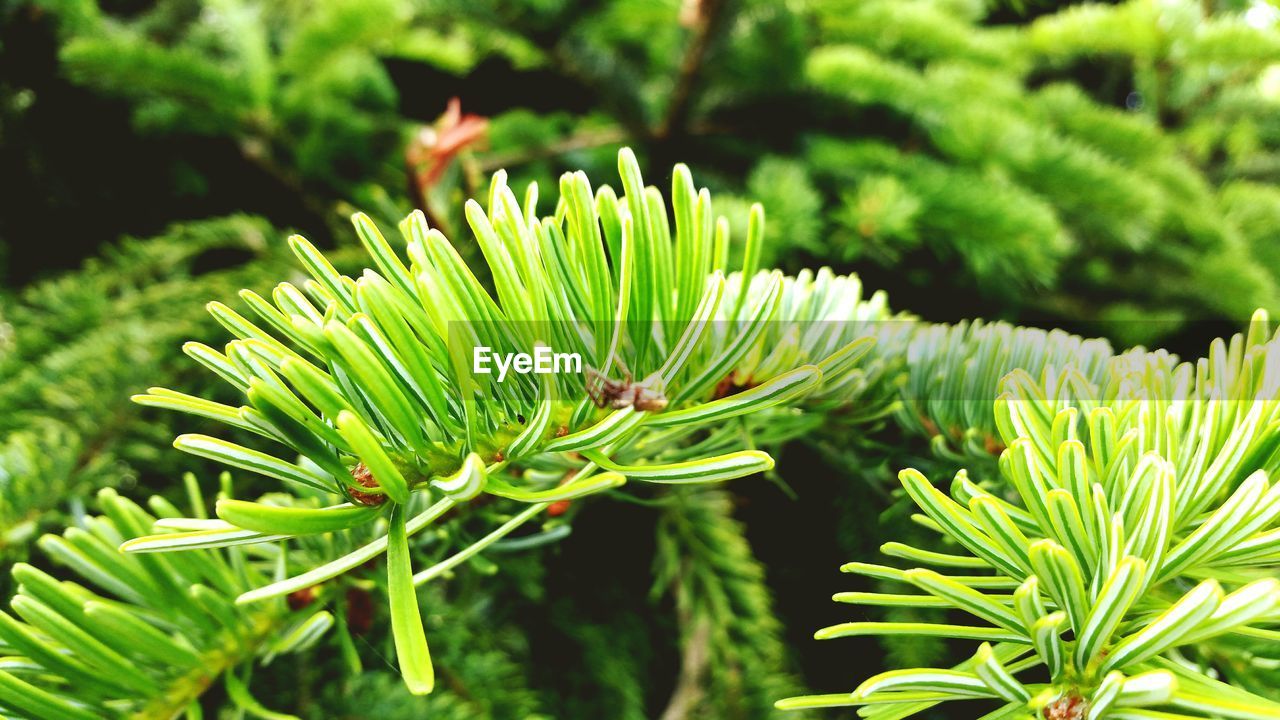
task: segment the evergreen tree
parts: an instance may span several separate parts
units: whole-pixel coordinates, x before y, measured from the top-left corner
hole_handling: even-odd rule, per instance
[[[9,279],[0,301],[0,717],[710,718],[821,717],[823,707],[861,705],[866,717],[1251,718],[1276,716],[1275,361],[1277,182],[1277,10],[1258,1],[993,4],[966,0],[409,1],[160,0],[142,3],[11,0],[0,5],[0,244]],[[578,351],[598,374],[497,378],[472,373],[457,343],[518,351],[546,342]],[[851,654],[807,639],[813,628],[848,618],[823,597],[870,609],[818,636],[855,638]],[[860,583],[841,587],[821,570],[844,557]]]

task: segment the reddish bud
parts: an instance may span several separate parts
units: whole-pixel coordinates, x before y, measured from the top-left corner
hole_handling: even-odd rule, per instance
[[[294,591],[286,596],[286,602],[291,611],[298,611],[312,604],[315,600],[316,592],[314,586]]]
[[[381,493],[367,493],[348,487],[351,499],[360,504],[368,506],[377,506],[386,502],[386,495]],[[369,488],[379,487],[377,481],[364,463],[359,463],[351,469],[352,478],[362,487]]]

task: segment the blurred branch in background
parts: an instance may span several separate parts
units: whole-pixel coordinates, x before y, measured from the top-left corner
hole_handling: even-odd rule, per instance
[[[656,133],[657,138],[668,138],[674,134],[683,132],[691,109],[691,103],[711,44],[715,35],[724,23],[723,10],[728,0],[683,0],[680,11],[680,24],[692,32],[679,65],[679,74],[669,101],[666,114]]]
[[[39,148],[63,142],[30,123],[43,114],[62,113],[56,88],[79,87],[129,109],[139,152],[165,149],[160,171],[180,180],[145,202],[200,213],[232,203],[330,242],[347,234],[340,219],[348,207],[380,208],[377,219],[391,221],[418,205],[442,228],[460,228],[459,206],[486,172],[505,166],[516,181],[549,184],[566,167],[601,170],[622,141],[641,148],[656,170],[685,159],[709,176],[734,229],[745,229],[747,195],[761,199],[774,217],[769,247],[792,271],[812,259],[876,275],[911,308],[943,320],[982,314],[1111,334],[1120,343],[1161,341],[1196,348],[1201,320],[1242,321],[1255,306],[1277,306],[1280,286],[1267,258],[1276,236],[1267,219],[1280,209],[1276,10],[1260,2],[1132,1],[1113,6],[1032,4],[1019,10],[966,2],[833,0],[794,6],[760,0],[724,0],[509,3],[500,0],[354,3],[162,2],[127,16],[51,1],[9,4],[10,32],[56,31],[56,64],[42,77],[19,62],[5,62],[5,85],[38,84],[5,112],[28,147],[25,158],[10,158],[7,172],[31,172]],[[59,222],[97,243],[122,232],[158,232],[136,226],[141,213],[124,202],[90,225],[70,211]],[[230,141],[266,183],[249,202],[233,196],[250,185],[245,170],[186,149]],[[30,235],[29,213],[4,212],[0,236]],[[86,203],[89,190],[70,185],[67,196],[21,200],[26,205]],[[444,130],[455,97],[470,118]],[[1226,278],[1240,291],[1229,296],[1206,290]],[[4,52],[17,61],[26,44],[8,42]],[[425,141],[419,119],[431,120],[434,138]],[[412,165],[409,193],[401,169]]]

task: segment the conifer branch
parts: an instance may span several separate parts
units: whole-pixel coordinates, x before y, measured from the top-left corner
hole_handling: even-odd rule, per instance
[[[809,427],[795,410],[849,403],[848,387],[861,387],[859,364],[874,342],[842,318],[885,314],[883,298],[863,301],[859,281],[823,273],[790,278],[757,267],[765,220],[759,208],[746,239],[742,270],[729,274],[726,223],[715,223],[709,193],[696,189],[686,168],[676,167],[672,197],[675,225],[669,228],[661,194],[643,185],[635,157],[626,149],[619,155],[624,197],[605,186],[594,192],[582,173],[564,175],[555,215],[537,219],[537,187],[529,188],[522,206],[500,173],[494,177],[488,210],[469,202],[466,216],[487,261],[496,293],[487,292],[447,239],[416,213],[401,224],[408,264],[365,215],[356,215],[354,225],[375,266],[356,280],[340,274],[309,242],[295,235],[289,243],[312,278],[301,288],[283,282],[268,300],[247,290],[241,294],[255,321],[218,302],[209,311],[235,338],[223,353],[197,342],[184,347],[188,354],[247,396],[248,404],[236,407],[158,388],[136,398],[141,404],[186,412],[255,434],[302,456],[301,462],[205,435],[181,435],[174,444],[180,450],[307,489],[332,493],[348,501],[322,510],[280,510],[254,503],[220,502],[218,527],[131,539],[123,550],[147,553],[272,541],[388,522],[386,533],[343,556],[242,595],[238,602],[251,603],[311,587],[387,552],[392,617],[402,672],[414,692],[430,693],[434,677],[411,587],[440,575],[534,517],[551,503],[593,495],[632,481],[667,484],[720,482],[772,468],[766,452],[741,448],[739,418],[745,418],[760,444],[776,443]],[[407,541],[450,510],[480,497],[499,500],[492,533],[431,568],[412,574]],[[499,380],[472,367],[475,352],[533,353],[540,345],[573,352],[596,373],[519,374]]]
[[[12,615],[0,610],[0,712],[41,720],[104,718],[166,719],[189,713],[200,696],[222,677],[234,683],[233,675],[244,663],[306,649],[334,623],[329,612],[313,608],[290,612],[282,602],[251,608],[235,607],[234,595],[263,576],[241,549],[202,551],[180,565],[156,556],[122,556],[113,549],[120,539],[177,515],[177,509],[159,496],[150,500],[154,515],[108,489],[97,494],[105,515],[87,518],[61,535],[45,535],[39,542],[46,555],[80,580],[64,580],[22,562],[11,571],[20,588],[10,602]],[[187,488],[197,509],[203,507],[194,478],[188,477]],[[245,702],[256,702],[242,689]]]
[[[851,622],[817,631],[820,639],[859,635],[900,634],[984,640],[974,657],[953,668],[894,670],[869,679],[850,695],[800,697],[778,702],[781,708],[868,706],[869,717],[907,717],[950,699],[990,698],[1005,713],[1065,717],[1075,712],[1098,718],[1129,717],[1134,706],[1169,711],[1188,717],[1264,717],[1280,712],[1280,704],[1214,680],[1212,667],[1178,664],[1173,649],[1235,635],[1268,636],[1280,603],[1273,542],[1280,519],[1280,492],[1273,485],[1280,385],[1275,372],[1280,340],[1260,311],[1246,333],[1213,343],[1205,359],[1181,365],[1166,353],[1136,349],[1094,365],[1086,356],[1081,367],[1047,368],[1038,379],[1019,368],[1003,378],[993,417],[1003,446],[999,483],[976,484],[961,470],[945,495],[914,469],[901,472],[903,488],[923,513],[918,520],[941,536],[943,553],[890,542],[884,553],[940,568],[904,570],[861,562],[848,563],[844,571],[907,583],[919,594],[841,593],[834,599],[852,604],[951,608],[974,617],[978,624]],[[1050,683],[1021,680],[1015,676],[1038,666],[1047,669]],[[1091,367],[1101,370],[1096,381],[1087,377]]]

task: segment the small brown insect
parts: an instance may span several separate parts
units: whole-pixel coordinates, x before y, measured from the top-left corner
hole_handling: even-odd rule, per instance
[[[586,387],[588,394],[597,407],[603,408],[620,409],[631,407],[639,411],[655,412],[664,409],[668,403],[667,398],[660,392],[648,387],[643,383],[634,382],[629,371],[624,371],[624,379],[616,380],[606,377],[596,369],[588,367],[586,371]]]

